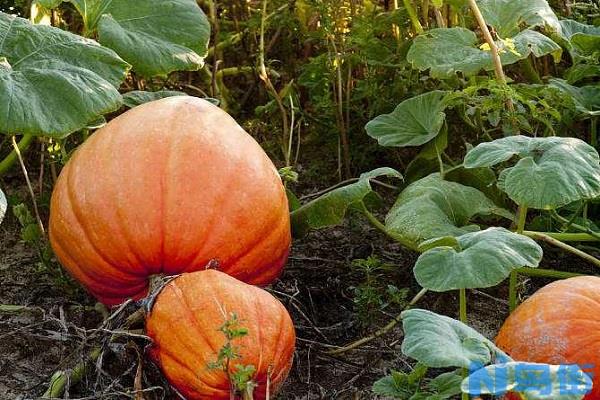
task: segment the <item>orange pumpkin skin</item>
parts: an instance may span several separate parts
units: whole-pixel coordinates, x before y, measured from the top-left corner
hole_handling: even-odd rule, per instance
[[[291,239],[287,200],[281,180],[273,164],[255,140],[249,135],[225,112],[208,102],[194,97],[172,97],[140,105],[116,118],[94,134],[76,151],[61,173],[52,195],[49,230],[50,241],[59,260],[94,296],[107,305],[116,305],[128,298],[138,299],[146,295],[149,276],[155,274],[176,274],[202,269],[212,258],[219,261],[221,270],[246,282],[259,285],[268,284],[279,276],[287,258]]]
[[[577,364],[587,372],[593,373],[593,390],[585,396],[584,400],[600,400],[600,277],[584,276],[555,282],[544,287],[524,302],[511,314],[502,327],[496,339],[496,344],[516,360],[553,364]],[[511,394],[506,399],[517,400],[518,396]],[[591,364],[594,368],[587,368]]]
[[[270,376],[270,395],[274,394],[286,378],[291,368],[295,346],[295,331],[291,318],[283,305],[269,293],[257,287],[246,284],[214,269],[181,275],[170,282],[161,290],[146,320],[146,333],[153,341],[149,355],[161,368],[168,381],[188,400],[230,400],[230,385],[228,377],[222,369],[211,369],[209,365],[217,360],[218,352],[226,342],[225,335],[218,330],[233,312],[237,315],[239,326],[248,329],[248,335],[233,340],[232,345],[238,349],[239,358],[232,361],[231,372],[236,365],[252,365],[257,369],[252,379],[257,385],[254,392],[254,399],[266,399],[267,376]]]

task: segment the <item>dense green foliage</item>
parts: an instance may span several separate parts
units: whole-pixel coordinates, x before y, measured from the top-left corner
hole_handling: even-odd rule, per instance
[[[442,0],[421,1],[321,0],[222,1],[204,0],[145,1],[134,7],[127,0],[38,0],[32,9],[30,2],[0,2],[0,131],[6,139],[0,144],[0,177],[17,164],[17,145],[23,153],[33,143],[42,142],[41,170],[48,165],[53,176],[90,132],[127,108],[167,96],[191,95],[207,98],[233,115],[266,149],[280,167],[288,194],[294,235],[298,237],[357,217],[364,218],[391,240],[420,254],[414,266],[415,281],[424,289],[408,304],[408,289],[382,282],[388,266],[373,256],[352,263],[365,282],[352,288],[356,308],[363,327],[369,328],[374,311],[411,307],[427,292],[458,292],[460,321],[420,309],[408,310],[391,322],[403,321],[405,336],[401,351],[419,362],[412,372],[393,371],[372,386],[375,393],[400,399],[443,399],[469,392],[469,375],[501,369],[513,371],[520,366],[482,335],[466,325],[467,289],[494,287],[508,279],[510,307],[516,306],[519,274],[562,278],[571,272],[541,269],[543,250],[535,241],[544,241],[597,267],[600,236],[600,165],[598,131],[600,112],[600,5],[598,1]],[[37,248],[45,270],[53,271],[42,225],[24,205],[8,196],[23,227],[23,239]],[[333,185],[302,201],[293,193]],[[8,206],[0,190],[0,222]],[[451,369],[436,377],[427,374],[428,368]],[[589,379],[578,369],[578,385],[590,385]],[[526,392],[526,399],[543,399],[539,394]],[[464,371],[475,363],[488,369]],[[552,394],[560,383],[552,376]],[[381,204],[393,204],[382,215]]]

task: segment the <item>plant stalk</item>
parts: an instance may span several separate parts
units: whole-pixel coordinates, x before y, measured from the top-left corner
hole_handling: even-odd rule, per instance
[[[39,211],[32,184],[31,182],[18,145],[14,135],[11,138],[12,145],[21,166],[21,168],[25,177],[27,185],[32,202],[37,224],[40,229],[40,233],[45,237],[45,229],[39,213]]]
[[[502,85],[507,85],[506,77],[503,68],[501,59],[499,54],[499,50],[489,30],[486,22],[475,0],[468,0],[469,5],[473,13],[484,36],[486,42],[490,47],[491,54],[497,81]],[[510,112],[514,112],[514,105],[511,99],[507,100],[506,105]]]
[[[467,302],[466,289],[462,288],[463,289],[459,289],[459,315],[460,321],[466,324],[467,322]]]
[[[553,245],[566,251],[576,255],[589,262],[595,266],[600,268],[600,259],[597,258],[585,252],[563,242],[543,233],[539,232],[530,232],[526,235],[536,240],[541,240]]]
[[[371,224],[389,237],[398,242],[404,246],[414,251],[418,251],[418,247],[413,243],[405,238],[401,235],[392,232],[374,216],[367,208],[365,204],[362,201],[359,207],[362,212],[367,218]]]
[[[532,277],[550,278],[557,279],[566,279],[579,276],[584,276],[585,274],[574,273],[570,272],[562,271],[548,269],[532,268],[525,267],[517,269],[517,270],[520,275]]]
[[[597,121],[598,121],[597,117],[592,117],[591,120],[591,127],[590,140],[591,144],[594,148],[598,148],[597,129]]]
[[[509,311],[511,312],[515,310],[517,306],[517,294],[518,274],[517,270],[513,270],[510,274],[509,279]],[[523,234],[525,226],[528,209],[528,207],[524,205],[520,205],[518,210],[517,229],[517,234]]]
[[[90,363],[94,363],[99,357],[102,351],[101,347],[95,347],[90,353],[87,358],[79,363],[70,371],[57,371],[52,377],[48,388],[41,397],[46,398],[61,398],[65,390],[68,382],[71,385],[79,383],[83,378]]]
[[[421,34],[425,31],[424,30],[420,22],[416,11],[411,1],[412,0],[403,0],[404,7],[406,8],[408,14],[412,24],[417,34]]]
[[[12,150],[0,163],[0,176],[6,173],[14,164],[18,159],[16,151]],[[34,135],[23,135],[18,144],[19,152],[24,153],[28,149],[34,139]]]
[[[555,239],[564,242],[595,242],[600,241],[599,239],[589,234],[585,233],[572,233],[550,232],[524,231],[521,233],[526,236],[534,238],[538,235],[544,235]]]
[[[466,289],[462,287],[459,291],[459,318],[462,323],[467,324],[467,302]],[[469,400],[469,394],[465,392],[461,393],[461,400]],[[468,375],[468,370],[463,368],[462,374],[465,379]]]
[[[286,149],[290,134],[289,129],[289,125],[287,113],[281,97],[273,85],[267,72],[267,69],[265,63],[265,43],[264,39],[267,14],[267,7],[268,3],[267,0],[263,0],[262,5],[262,11],[260,31],[259,50],[259,78],[264,82],[265,86],[274,98],[280,110],[282,121],[282,129],[283,133],[282,144],[282,148],[286,166],[290,166],[290,161]]]

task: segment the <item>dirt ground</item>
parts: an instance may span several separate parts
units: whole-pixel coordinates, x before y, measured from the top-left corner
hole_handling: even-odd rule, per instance
[[[400,311],[400,306],[389,307],[375,315],[370,325],[365,327],[356,312],[352,288],[361,283],[363,276],[350,267],[352,260],[374,255],[394,267],[385,274],[384,280],[401,288],[409,288],[409,299],[419,290],[410,272],[417,256],[385,238],[363,221],[355,219],[343,226],[314,233],[294,242],[292,251],[285,273],[269,290],[285,304],[294,319],[298,338],[293,369],[278,399],[377,399],[370,391],[372,383],[393,369],[408,370],[412,362],[401,355],[402,330],[398,325],[388,334],[356,350],[335,356],[327,355],[326,350],[342,345],[367,335],[388,322]],[[133,389],[144,390],[144,399],[171,398],[172,394],[156,368],[151,363],[141,363],[145,340],[126,336],[109,342],[106,334],[97,330],[104,318],[92,298],[72,282],[59,282],[39,269],[37,253],[21,240],[15,218],[9,215],[0,228],[0,305],[22,305],[28,308],[18,310],[0,309],[0,399],[36,399],[43,394],[54,371],[71,368],[88,356],[94,347],[103,344],[101,357],[89,366],[82,382],[69,388],[68,393],[70,399],[119,399],[135,398]],[[470,324],[492,338],[507,314],[507,287],[501,286],[493,289],[469,292]],[[454,293],[440,294],[429,293],[425,296],[418,306],[456,317],[458,300]],[[567,265],[585,273],[587,267],[575,259],[565,258],[553,250],[546,248],[545,267],[556,268]],[[524,296],[548,281],[523,279],[522,291]]]

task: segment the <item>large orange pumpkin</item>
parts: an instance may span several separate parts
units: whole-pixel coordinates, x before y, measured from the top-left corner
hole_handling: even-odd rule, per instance
[[[202,269],[212,258],[219,261],[221,270],[245,282],[261,285],[270,283],[279,275],[287,257],[291,239],[287,201],[283,185],[274,166],[262,149],[229,115],[209,102],[193,97],[172,97],[141,105],[119,116],[91,136],[74,154],[61,173],[54,190],[51,203],[49,233],[52,246],[60,262],[104,304],[115,305],[126,299],[143,297],[147,290],[149,276],[156,274],[176,274]]]
[[[146,333],[153,341],[149,355],[161,368],[168,381],[188,400],[230,400],[230,384],[228,375],[222,369],[211,366],[217,359],[219,351],[226,342],[225,335],[219,329],[235,313],[240,326],[247,329],[247,335],[241,338],[233,339],[231,343],[237,350],[239,357],[230,361],[230,371],[234,372],[238,365],[255,366],[255,372],[251,379],[257,386],[254,391],[254,400],[265,399],[268,380],[270,395],[274,394],[286,378],[291,367],[295,345],[295,333],[292,321],[284,306],[274,297],[262,289],[244,283],[216,270],[207,270],[182,275],[169,282],[159,293],[146,320]]]
[[[555,282],[541,289],[519,306],[505,322],[496,339],[497,345],[516,360],[553,364],[577,364],[587,372],[593,373],[593,390],[583,399],[590,400],[600,400],[600,277],[584,276]],[[515,400],[519,397],[508,397]]]

